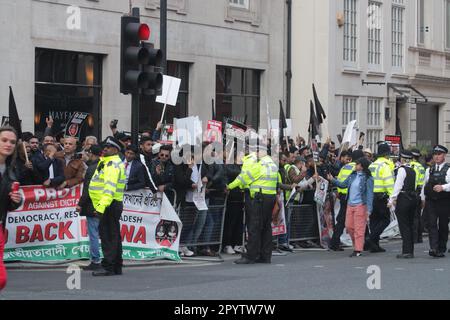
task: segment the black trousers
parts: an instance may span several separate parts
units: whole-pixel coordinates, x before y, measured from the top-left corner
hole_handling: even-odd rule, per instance
[[[397,217],[399,228],[402,239],[402,254],[413,254],[414,250],[414,221],[416,214],[417,203],[417,199],[415,194],[410,198],[406,195],[401,193],[398,197],[396,206],[395,213]]]
[[[123,209],[123,202],[113,201],[102,216],[99,225],[99,233],[103,255],[102,265],[105,270],[113,271],[121,268],[123,263],[122,256],[122,242],[120,232],[120,219]]]
[[[417,197],[416,204],[416,208],[414,217],[414,221],[413,234],[414,243],[420,243],[424,240],[422,238],[424,226],[423,227],[422,214],[421,201],[420,194],[419,194],[415,197]]]
[[[448,225],[449,221],[450,205],[450,200],[427,200],[428,208],[428,225],[429,235],[430,249],[444,253],[447,249],[447,245],[449,228]]]
[[[244,204],[242,200],[240,201],[237,199],[232,199],[227,201],[227,206],[225,216],[223,236],[223,246],[233,246],[242,245],[243,225],[243,208]]]
[[[271,225],[272,219],[272,213],[276,199],[276,195],[256,195],[254,199],[252,199],[252,206],[250,212],[250,222],[248,225],[248,236],[247,253],[246,257],[251,260],[255,260],[259,258],[267,262],[271,262],[272,250],[272,229]]]
[[[340,238],[345,228],[346,211],[347,207],[347,202],[346,195],[340,194],[340,209],[338,215],[336,219],[336,225],[335,225],[332,237],[330,241],[330,247],[336,247],[340,246]]]
[[[374,194],[373,208],[373,212],[370,216],[370,240],[379,247],[380,234],[381,235],[385,229],[390,223],[390,212],[387,206],[388,197],[383,194]]]

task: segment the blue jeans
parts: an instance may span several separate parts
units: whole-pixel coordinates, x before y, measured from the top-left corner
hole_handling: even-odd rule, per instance
[[[203,211],[196,210],[196,216],[194,220],[193,225],[185,241],[187,243],[186,244],[195,246],[197,243],[203,231],[206,222],[208,210],[201,210]],[[209,203],[209,199],[206,199],[207,206]]]
[[[99,247],[100,249],[99,242],[99,225],[100,219],[97,217],[87,217],[88,233],[90,245],[90,258],[93,263],[100,263],[101,261]]]
[[[279,244],[282,244],[289,245],[289,238],[291,226],[290,225],[291,215],[291,211],[292,211],[289,206],[285,208],[285,216],[286,222],[285,220],[286,226],[286,233],[284,234],[279,235],[278,238]]]

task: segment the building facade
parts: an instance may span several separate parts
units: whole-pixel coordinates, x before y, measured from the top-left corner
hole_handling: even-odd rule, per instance
[[[86,133],[105,137],[110,134],[109,122],[114,119],[119,120],[119,130],[131,130],[131,97],[119,93],[120,51],[120,16],[130,11],[128,0],[111,1],[107,0],[5,0],[0,2],[0,67],[2,71],[0,75],[0,112],[6,116],[8,112],[8,86],[12,86],[24,130],[42,132],[46,125],[45,120],[51,114],[55,120],[55,131],[61,130],[73,112],[82,111],[90,114]],[[278,100],[285,100],[285,2],[281,0],[168,0],[167,54],[168,66],[167,74],[182,78],[177,107],[168,107],[166,120],[170,123],[174,117],[197,115],[203,120],[211,119],[211,102],[215,100],[217,117],[231,117],[242,121],[247,117],[247,123],[254,127],[266,123],[266,103],[273,107],[273,115],[278,114]],[[141,20],[149,25],[152,31],[150,40],[159,49],[159,0],[132,0],[132,6],[140,8]],[[141,101],[140,120],[141,129],[154,128],[161,115],[162,107],[149,97],[143,97]]]
[[[426,148],[438,143],[450,145],[450,0],[304,0],[293,3],[293,78],[292,117],[302,135],[306,135],[309,118],[309,101],[312,97],[311,84],[315,83],[320,98],[328,117],[323,128],[323,136],[330,136],[335,141],[338,134],[342,134],[348,121],[357,119],[360,132],[366,133],[365,145],[374,149],[377,141],[384,140],[384,135],[401,134],[404,146],[415,145]]]

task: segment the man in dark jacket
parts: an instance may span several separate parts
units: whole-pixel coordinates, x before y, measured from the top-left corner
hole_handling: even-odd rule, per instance
[[[145,176],[147,175],[144,165],[140,161],[135,158],[138,154],[138,148],[134,145],[130,145],[126,147],[124,164],[125,166],[125,172],[127,179],[126,187],[126,191],[132,191],[145,188],[146,184]]]
[[[97,167],[102,149],[97,145],[92,145],[89,150],[86,151],[90,159],[86,163],[88,166],[86,172],[82,195],[77,206],[76,211],[80,213],[80,216],[86,216],[88,228],[88,233],[90,245],[90,254],[91,264],[82,269],[88,271],[93,271],[101,269],[101,261],[99,249],[99,227],[100,217],[96,214],[94,214],[94,208],[88,192],[89,185]]]
[[[44,181],[43,184],[46,187],[58,188],[63,184],[65,180],[64,171],[64,166],[61,160],[54,157],[57,151],[56,146],[49,144],[44,146],[44,156],[46,161],[43,163],[48,164],[47,170],[41,171],[41,175]]]
[[[171,162],[171,158],[170,154],[172,150],[171,146],[167,145],[163,145],[160,149],[158,154],[158,158],[152,160],[151,165],[150,171],[154,182],[156,186],[160,192],[164,192],[168,189],[172,189],[173,185],[175,173],[175,169],[173,163]],[[168,197],[171,194],[167,194]]]

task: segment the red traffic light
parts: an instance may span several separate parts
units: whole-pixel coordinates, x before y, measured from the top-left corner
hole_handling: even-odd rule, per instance
[[[139,39],[139,40],[144,41],[149,39],[150,37],[151,32],[149,26],[146,24],[141,24],[138,31]]]

